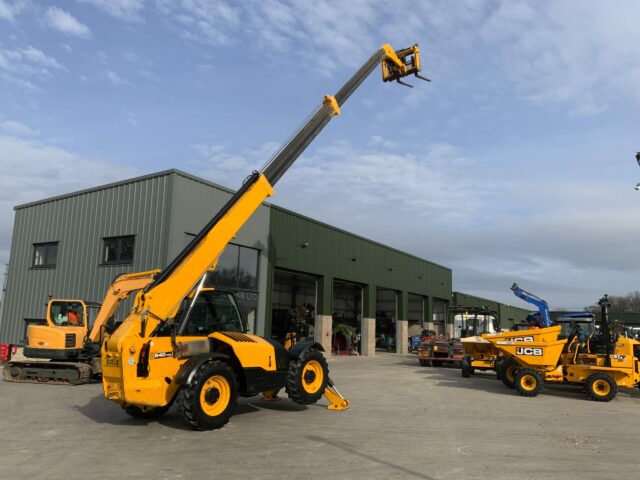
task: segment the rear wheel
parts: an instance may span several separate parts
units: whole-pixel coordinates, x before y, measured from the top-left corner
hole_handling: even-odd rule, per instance
[[[538,372],[532,369],[525,368],[518,371],[515,377],[515,388],[520,395],[527,397],[534,397],[538,395],[543,386],[543,381]]]
[[[130,405],[124,408],[125,412],[130,416],[137,419],[151,419],[158,418],[165,414],[170,408],[170,404],[162,407],[154,407],[146,408],[134,405]]]
[[[518,365],[516,361],[510,358],[501,361],[498,365],[497,370],[497,376],[501,379],[505,386],[512,389],[515,388],[515,379],[518,367]]]
[[[220,361],[212,361],[199,367],[190,383],[182,388],[178,394],[178,409],[185,421],[198,430],[208,430],[220,428],[228,422],[237,403],[237,385],[234,372],[230,366]]]
[[[329,376],[329,370],[325,357],[318,351],[310,349],[303,352],[298,360],[291,360],[287,377],[286,390],[290,399],[299,404],[306,405],[316,403],[322,396],[326,388]]]
[[[442,361],[440,360],[432,360],[432,364],[434,367],[438,367],[442,366]]]
[[[424,367],[428,367],[431,366],[431,362],[428,360],[419,360],[420,365]]]
[[[593,401],[606,402],[611,401],[617,395],[617,385],[614,379],[609,375],[605,373],[597,373],[588,377],[585,386],[586,393]]]

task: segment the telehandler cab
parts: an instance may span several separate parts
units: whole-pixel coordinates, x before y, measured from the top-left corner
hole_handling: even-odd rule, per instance
[[[329,409],[342,410],[348,408],[348,401],[340,395],[331,382],[322,346],[316,342],[291,342],[288,348],[272,340],[248,333],[238,303],[230,293],[205,288],[205,274],[214,267],[225,247],[265,199],[272,195],[274,185],[332,118],[340,113],[340,107],[374,69],[382,64],[384,81],[399,81],[408,75],[419,76],[420,65],[418,45],[396,52],[387,43],[375,52],[335,96],[326,96],[319,107],[274,155],[260,171],[252,173],[234,195],[189,244],[137,297],[134,306],[126,320],[102,346],[104,397],[123,406],[127,413],[135,417],[154,417],[164,414],[175,400],[183,419],[194,428],[202,430],[219,428],[227,423],[235,408],[238,396],[248,397],[261,393],[269,400],[283,387],[293,401],[303,405],[315,403],[324,394],[330,402]]]

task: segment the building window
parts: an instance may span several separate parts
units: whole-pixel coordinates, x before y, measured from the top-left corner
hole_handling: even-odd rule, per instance
[[[50,242],[46,243],[34,244],[33,267],[44,268],[52,268],[56,266],[57,258],[58,242]]]
[[[258,259],[259,251],[255,249],[241,246],[229,243],[221,255],[214,271],[210,273],[207,279],[208,284],[214,286],[246,290],[257,290],[258,286]]]
[[[134,252],[135,238],[134,234],[129,236],[103,238],[104,244],[102,263],[106,265],[119,264],[129,264],[133,262]]]

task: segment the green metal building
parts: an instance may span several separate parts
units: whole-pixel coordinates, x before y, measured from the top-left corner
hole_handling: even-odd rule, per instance
[[[406,352],[408,336],[426,328],[440,328],[444,334],[447,305],[474,302],[488,305],[491,301],[452,291],[452,271],[448,268],[272,205],[263,204],[225,250],[208,282],[216,286],[234,289],[247,311],[250,329],[260,335],[277,337],[285,332],[293,316],[309,326],[309,335],[322,342],[326,349],[347,347],[334,343],[333,331],[354,332],[350,340],[359,345],[362,354],[371,355],[381,337],[396,338],[395,350]],[[114,277],[122,273],[142,271],[166,266],[233,194],[231,190],[178,170],[170,170],[46,199],[15,207],[15,221],[0,326],[0,342],[19,343],[24,338],[26,321],[43,318],[48,296],[100,301]],[[518,319],[519,310],[492,301],[491,306],[510,322]]]

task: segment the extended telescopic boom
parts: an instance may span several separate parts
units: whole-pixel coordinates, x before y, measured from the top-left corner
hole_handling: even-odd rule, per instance
[[[428,81],[419,75],[420,67],[419,51],[417,45],[396,52],[386,43],[372,55],[356,73],[334,96],[325,96],[321,104],[309,118],[271,158],[260,172],[254,172],[247,178],[242,186],[225,205],[188,245],[145,289],[134,309],[140,314],[164,321],[177,309],[181,301],[195,286],[205,273],[213,268],[224,248],[266,198],[273,194],[273,187],[330,120],[334,116],[340,114],[340,107],[371,73],[377,66],[382,65],[383,81],[399,81],[410,74]]]

